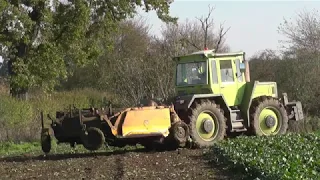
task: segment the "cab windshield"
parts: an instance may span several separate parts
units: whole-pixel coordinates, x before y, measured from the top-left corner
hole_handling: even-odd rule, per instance
[[[177,86],[192,85],[207,84],[207,65],[206,61],[202,61],[204,62],[200,62],[182,63],[177,65],[177,69],[176,84]]]

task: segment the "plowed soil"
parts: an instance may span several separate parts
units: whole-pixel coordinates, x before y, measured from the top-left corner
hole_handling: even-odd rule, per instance
[[[136,180],[147,179],[193,179],[201,180],[212,179],[222,180],[231,179],[238,179],[231,173],[225,170],[221,167],[208,162],[203,155],[203,150],[197,149],[198,150],[182,149],[181,150],[158,152],[144,152],[144,150],[126,151],[119,151],[110,153],[62,154],[55,154],[44,156],[25,156],[5,158],[0,159],[0,179],[50,179],[54,180],[59,179],[108,179],[117,180],[138,179]]]

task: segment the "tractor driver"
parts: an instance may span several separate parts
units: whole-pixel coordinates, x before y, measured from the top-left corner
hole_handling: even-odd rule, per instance
[[[198,69],[198,73],[199,83],[201,84],[205,84],[206,82],[206,69],[202,66],[201,65]]]
[[[206,71],[204,67],[203,66],[199,66],[196,68],[192,68],[192,74],[193,84],[205,84],[206,82]],[[188,79],[186,76],[183,81],[183,83],[188,84]]]

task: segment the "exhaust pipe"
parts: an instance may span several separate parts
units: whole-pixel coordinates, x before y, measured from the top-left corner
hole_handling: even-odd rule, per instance
[[[250,82],[250,75],[249,62],[246,60],[244,60],[245,64],[245,78],[246,82]]]
[[[250,82],[250,72],[249,63],[246,59],[245,56],[245,52],[243,55],[243,61],[245,65],[245,80],[246,82]]]

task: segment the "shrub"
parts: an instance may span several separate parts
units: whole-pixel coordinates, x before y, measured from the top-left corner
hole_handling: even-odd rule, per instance
[[[309,116],[304,119],[305,120],[295,121],[291,121],[289,122],[289,126],[288,131],[294,133],[307,133],[314,132],[320,130],[320,119],[317,117]]]
[[[19,100],[10,96],[6,94],[0,95],[0,141],[21,141],[19,140],[27,141],[31,141],[39,139],[41,125],[40,120],[40,113],[42,110],[45,114],[49,114],[53,117],[55,117],[55,112],[59,110],[63,110],[69,107],[69,105],[74,105],[78,108],[99,107],[107,106],[110,100],[113,103],[117,103],[116,97],[107,93],[91,89],[84,89],[82,90],[75,90],[71,91],[55,92],[49,95],[39,93],[30,95],[28,100]],[[48,123],[51,121],[45,121]]]

